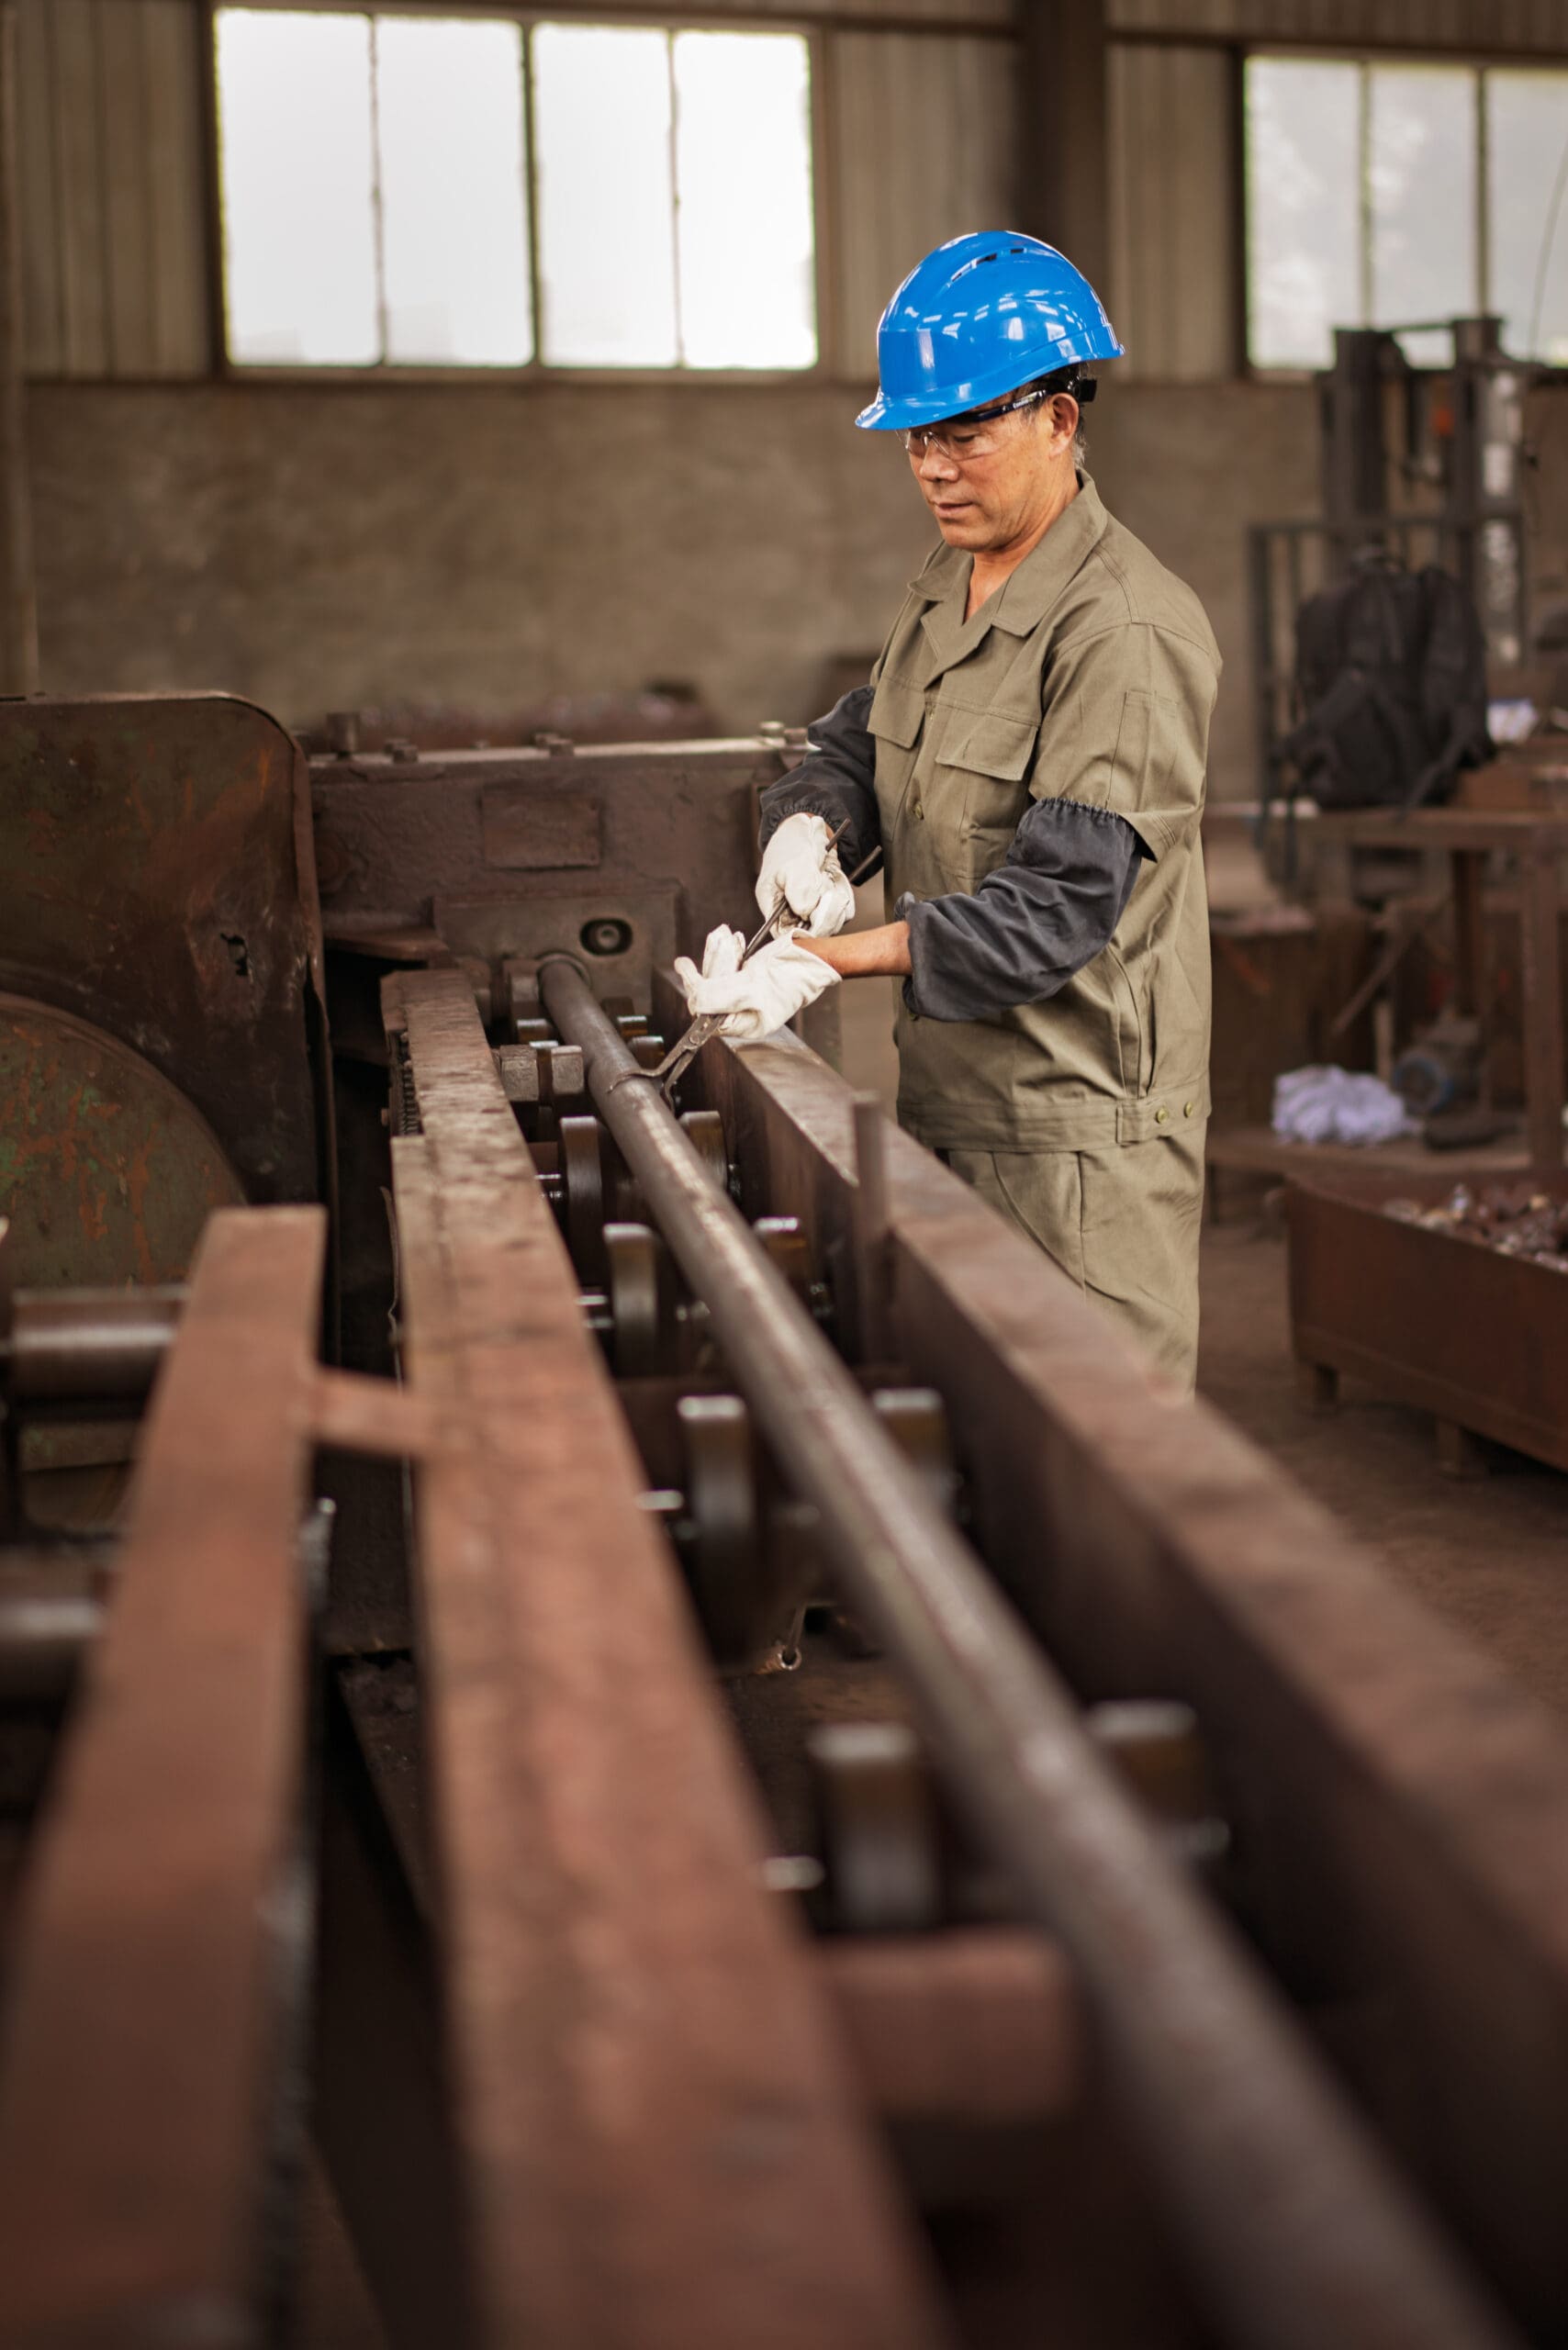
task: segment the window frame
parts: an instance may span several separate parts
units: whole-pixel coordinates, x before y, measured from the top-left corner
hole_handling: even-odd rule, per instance
[[[521,0],[203,0],[200,21],[212,376],[226,386],[513,389],[524,386],[757,388],[823,385],[839,381],[835,352],[830,347],[834,314],[827,267],[829,137],[824,99],[825,42],[821,23],[787,15],[667,10],[653,6],[521,5]],[[409,363],[383,358],[367,364],[253,363],[234,360],[229,346],[228,292],[224,258],[217,25],[219,10],[231,5],[268,12],[501,20],[522,28],[522,101],[528,202],[527,238],[534,353],[522,364]],[[545,22],[662,30],[790,34],[805,41],[810,73],[810,145],[812,195],[812,272],[816,315],[816,359],[805,368],[619,367],[553,363],[541,356],[541,296],[532,29]]]
[[[1568,83],[1568,63],[1529,54],[1349,44],[1249,41],[1238,45],[1237,149],[1242,210],[1239,243],[1241,354],[1245,380],[1280,386],[1311,383],[1320,370],[1256,363],[1251,354],[1253,293],[1249,257],[1251,185],[1248,148],[1247,70],[1252,60],[1354,66],[1363,77],[1359,127],[1361,184],[1357,195],[1361,229],[1360,273],[1364,295],[1371,282],[1372,260],[1367,139],[1370,116],[1364,78],[1371,69],[1395,70],[1427,66],[1467,73],[1473,79],[1476,174],[1474,218],[1477,264],[1477,309],[1469,316],[1486,313],[1491,296],[1490,207],[1486,77],[1491,73],[1560,73]],[[1441,374],[1446,368],[1422,366],[1419,373]],[[1520,365],[1550,364],[1521,357]]]

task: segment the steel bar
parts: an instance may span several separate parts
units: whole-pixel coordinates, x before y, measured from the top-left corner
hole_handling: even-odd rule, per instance
[[[406,1033],[423,1133],[392,1142],[408,1372],[415,1397],[464,1417],[467,1444],[436,1451],[416,1472],[417,1566],[443,2003],[484,2350],[677,2350],[742,2342],[757,2350],[927,2350],[940,2336],[923,2267],[837,2064],[815,1985],[760,1882],[763,1847],[696,1643],[673,1558],[637,1498],[645,1481],[596,1344],[585,1330],[574,1276],[460,974],[391,974],[382,990],[389,1025]]]
[[[564,1037],[583,1046],[588,1088],[692,1288],[704,1300],[728,1365],[789,1480],[819,1511],[823,1539],[845,1593],[904,1670],[956,1798],[1011,1874],[1018,1893],[1081,1968],[1100,2031],[1163,2198],[1217,2320],[1247,2350],[1384,2350],[1498,2343],[1513,2338],[1453,2261],[1393,2170],[1372,2146],[1222,1925],[1168,1858],[1092,1749],[1070,1696],[968,1547],[936,1512],[907,1462],[867,1412],[851,1374],[798,1305],[735,1209],[707,1180],[654,1085],[620,1082],[632,1058],[575,962],[553,957],[541,965],[541,994]]]
[[[45,1585],[19,1591],[10,1588],[10,1577],[0,1590],[0,1702],[56,1700],[66,1695],[75,1680],[84,1658],[100,1634],[104,1615],[103,1601],[83,1591],[53,1592]]]
[[[9,1333],[0,1329],[0,1388],[25,1401],[138,1396],[149,1391],[178,1326],[185,1297],[184,1285],[170,1284],[129,1290],[91,1289],[17,1291],[13,1301]]]
[[[6,2344],[58,2343],[105,2350],[133,2343],[256,2340],[266,2202],[277,2154],[278,2090],[297,2053],[289,2043],[308,1906],[301,1899],[299,1830],[305,1758],[306,1592],[297,1547],[310,1456],[306,1408],[319,1326],[327,1218],[315,1207],[217,1214],[196,1261],[181,1335],[154,1396],[129,1508],[116,1593],[92,1659],[37,1855],[7,2000],[0,2088],[0,2326]]]

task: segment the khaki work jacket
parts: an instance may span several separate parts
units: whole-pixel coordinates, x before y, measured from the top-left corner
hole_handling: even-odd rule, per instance
[[[1085,1150],[1156,1141],[1206,1117],[1210,993],[1207,912],[1200,836],[1208,728],[1222,664],[1198,599],[1109,514],[1086,476],[1078,495],[1027,558],[971,620],[964,617],[971,558],[942,547],[915,579],[872,674],[875,778],[890,911],[906,891],[922,900],[975,889],[1002,860],[1031,800],[1060,797],[1119,812],[1137,832],[1146,856],[1112,942],[1048,1000],[967,1023],[922,1019],[899,1001],[900,1122],[929,1147],[1014,1151]]]

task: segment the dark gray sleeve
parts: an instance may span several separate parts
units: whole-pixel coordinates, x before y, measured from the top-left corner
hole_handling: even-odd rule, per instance
[[[1020,822],[1003,865],[985,878],[975,891],[921,901],[905,896],[894,912],[909,923],[912,975],[904,983],[904,1002],[916,1015],[946,1021],[981,1020],[1011,1007],[1048,998],[1104,948],[1117,927],[1147,849],[1131,824],[1114,811],[1063,800],[1036,800]]]
[[[764,846],[786,817],[803,811],[823,816],[833,830],[847,820],[848,829],[836,848],[843,871],[852,873],[880,844],[875,789],[875,741],[867,725],[874,688],[868,685],[846,693],[828,714],[808,727],[808,753],[799,765],[762,793],[759,845]]]

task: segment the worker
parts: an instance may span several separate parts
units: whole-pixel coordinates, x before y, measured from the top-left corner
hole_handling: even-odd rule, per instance
[[[879,390],[858,426],[898,435],[942,541],[911,586],[868,680],[808,730],[808,755],[764,794],[758,904],[801,925],[739,967],[739,934],[714,933],[701,971],[682,970],[692,1011],[722,1013],[730,1034],[764,1034],[842,978],[884,973],[899,979],[899,1121],[1036,1243],[1182,1389],[1194,1378],[1210,1001],[1207,918],[1200,836],[1208,732],[1221,659],[1198,598],[1106,510],[1085,468],[1081,413],[1097,388],[1089,368],[1123,352],[1093,288],[1058,250],[1023,234],[967,234],[926,256],[893,295],[879,326]],[[880,847],[890,921],[848,936],[854,867]]]

